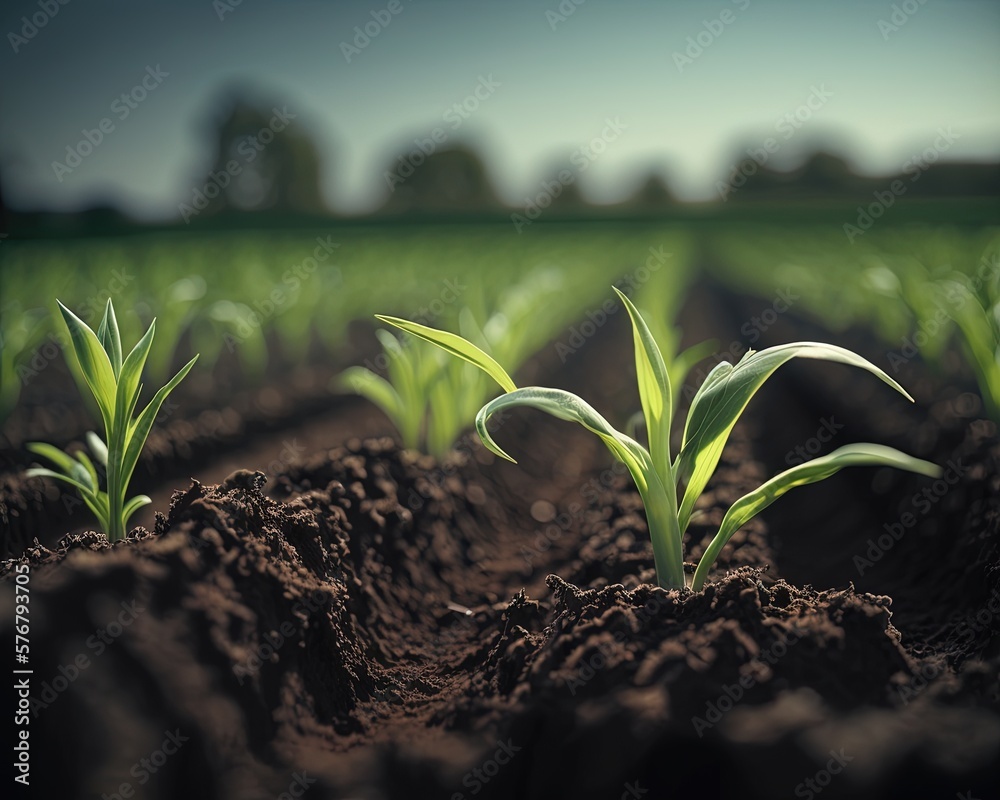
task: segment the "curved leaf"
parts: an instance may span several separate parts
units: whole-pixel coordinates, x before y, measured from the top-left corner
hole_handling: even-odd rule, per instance
[[[616,287],[612,287],[630,315],[633,332],[637,378],[641,403],[646,424],[650,454],[658,474],[663,481],[670,481],[670,464],[669,443],[672,412],[672,395],[668,372],[660,350],[642,316],[628,297]]]
[[[686,422],[681,453],[678,462],[678,479],[687,484],[679,512],[681,531],[685,530],[694,506],[707,484],[717,465],[731,430],[754,394],[779,367],[793,358],[808,358],[838,362],[865,369],[912,401],[912,397],[894,380],[878,367],[855,353],[837,346],[813,342],[799,342],[769,348],[759,352],[751,350],[734,366],[724,362],[715,367],[695,396]]]
[[[474,364],[488,374],[507,392],[513,391],[517,387],[504,369],[489,355],[480,348],[455,334],[408,321],[400,318],[376,314],[376,318],[439,347],[452,355]]]
[[[98,403],[107,431],[112,430],[115,405],[116,382],[115,373],[108,355],[94,331],[63,304],[57,300],[61,313],[69,331],[75,354],[85,380]]]
[[[123,525],[127,524],[130,517],[140,508],[151,503],[151,498],[145,495],[137,495],[129,500],[124,506],[123,511]]]
[[[890,447],[867,443],[845,445],[826,455],[796,466],[779,474],[735,502],[726,513],[719,530],[707,549],[697,568],[692,587],[694,591],[699,591],[704,584],[708,571],[722,549],[737,530],[762,510],[792,489],[826,479],[845,467],[854,466],[889,466],[935,478],[940,476],[942,471],[938,465],[910,456]]]
[[[485,446],[497,455],[511,461],[515,461],[495,443],[488,429],[488,423],[491,415],[504,408],[525,406],[539,409],[558,418],[578,423],[599,436],[611,452],[626,465],[638,488],[645,507],[650,536],[653,546],[657,576],[663,588],[683,588],[684,580],[681,540],[674,507],[670,502],[668,492],[657,474],[649,453],[631,438],[617,431],[594,409],[579,397],[563,390],[539,387],[525,387],[497,397],[480,410],[476,419],[476,429]]]
[[[116,380],[121,372],[122,364],[122,349],[119,329],[112,302],[109,296],[106,305],[105,312],[97,332],[97,336],[109,358]]]
[[[147,438],[155,417],[164,401],[169,394],[187,374],[198,359],[197,354],[163,387],[155,394],[153,398],[137,419],[129,424],[124,456],[122,461],[120,485],[123,495],[127,488],[139,456]]]
[[[85,436],[89,448],[98,462],[106,468],[108,463],[108,450],[104,441],[93,431],[88,431]]]

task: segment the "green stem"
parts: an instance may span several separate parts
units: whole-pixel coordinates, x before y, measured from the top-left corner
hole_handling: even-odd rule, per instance
[[[662,589],[683,589],[685,585],[681,539],[676,508],[676,500],[656,475],[650,475],[648,487],[642,498],[645,508],[650,536],[654,552],[654,560],[658,584]]]
[[[123,519],[125,488],[122,484],[122,464],[124,457],[124,438],[127,427],[127,413],[116,407],[111,429],[106,430],[108,451],[107,472],[109,514],[107,536],[112,543],[124,538],[125,534]]]

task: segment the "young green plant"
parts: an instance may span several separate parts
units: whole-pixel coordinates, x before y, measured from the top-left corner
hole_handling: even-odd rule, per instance
[[[52,462],[59,469],[33,468],[27,475],[47,477],[68,483],[76,488],[112,543],[124,537],[127,521],[136,510],[151,502],[150,497],[139,495],[126,500],[128,485],[154,420],[166,397],[187,374],[197,359],[197,354],[164,386],[160,388],[139,415],[134,417],[142,387],[139,381],[155,335],[155,319],[124,361],[117,319],[110,298],[96,333],[59,301],[59,307],[69,333],[78,367],[100,410],[105,432],[104,441],[92,432],[87,435],[88,445],[106,478],[106,490],[100,489],[100,476],[94,463],[82,450],[70,455],[49,444],[35,442],[27,445],[31,451]]]
[[[667,366],[645,320],[626,295],[617,292],[632,321],[639,392],[649,448],[616,429],[584,400],[565,390],[541,387],[516,388],[512,380],[496,361],[473,344],[456,335],[393,317],[379,318],[481,368],[507,392],[484,405],[476,416],[476,429],[485,446],[503,458],[513,461],[494,441],[486,425],[492,415],[503,408],[528,406],[579,424],[599,436],[611,452],[627,466],[644,503],[659,586],[668,589],[684,588],[683,536],[700,497],[715,470],[732,429],[754,394],[780,366],[795,357],[839,362],[867,370],[912,401],[903,388],[878,367],[850,351],[827,343],[801,342],[748,352],[736,365],[724,361],[713,368],[693,398],[684,429],[680,452],[673,456],[670,449],[673,398]],[[780,473],[732,504],[696,569],[690,587],[700,592],[720,551],[741,526],[788,491],[829,477],[846,466],[887,465],[935,478],[941,471],[938,466],[878,444],[851,444]]]

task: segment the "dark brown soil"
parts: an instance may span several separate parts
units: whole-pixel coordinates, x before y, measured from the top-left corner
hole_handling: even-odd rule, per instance
[[[913,411],[839,373],[795,369],[764,391],[787,401],[758,404],[736,431],[686,547],[695,562],[728,503],[784,465],[785,455],[830,414],[850,421],[844,439],[883,441],[962,468],[940,499],[867,567],[854,560],[907,511],[926,482],[914,476],[860,469],[791,494],[735,536],[702,594],[654,589],[651,551],[638,494],[587,434],[538,414],[515,414],[500,434],[522,464],[499,463],[475,443],[444,463],[402,451],[389,439],[346,439],[334,422],[307,441],[310,450],[260,474],[275,456],[259,448],[232,474],[176,492],[168,514],[114,547],[94,533],[72,534],[51,547],[34,544],[3,568],[7,580],[18,563],[31,567],[32,797],[247,798],[554,798],[995,798],[1000,781],[1000,440],[993,424],[977,420],[961,389],[944,391],[930,380],[905,380],[919,400]],[[616,345],[629,339],[616,323],[605,330]],[[213,460],[214,470],[240,454],[231,450]],[[9,639],[13,614],[0,621]]]

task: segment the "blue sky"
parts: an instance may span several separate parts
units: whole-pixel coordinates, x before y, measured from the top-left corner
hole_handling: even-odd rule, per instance
[[[580,180],[584,191],[597,201],[613,201],[628,193],[651,168],[663,170],[678,193],[690,199],[709,198],[740,150],[776,138],[775,163],[794,163],[797,153],[819,141],[847,155],[865,173],[891,172],[933,143],[941,127],[958,136],[945,155],[948,159],[1000,159],[1000,3],[974,0],[907,0],[903,3],[748,0],[709,2],[560,2],[393,0],[366,2],[263,2],[135,2],[71,0],[30,37],[21,38],[24,16],[45,15],[38,2],[14,1],[2,13],[0,161],[6,194],[18,206],[70,209],[109,199],[146,218],[169,218],[202,177],[206,162],[204,131],[225,86],[253,84],[314,134],[326,159],[322,185],[331,205],[361,211],[382,200],[392,157],[442,127],[449,141],[469,141],[481,150],[503,198],[518,204],[555,165],[593,142],[616,119],[620,132],[600,143]],[[73,171],[57,176],[52,166],[106,117],[114,126]],[[164,77],[121,119],[112,104],[158,66]],[[366,24],[378,33],[358,52],[343,51]],[[466,100],[485,79],[493,88],[477,101]],[[477,108],[462,118],[447,109],[464,102]]]

